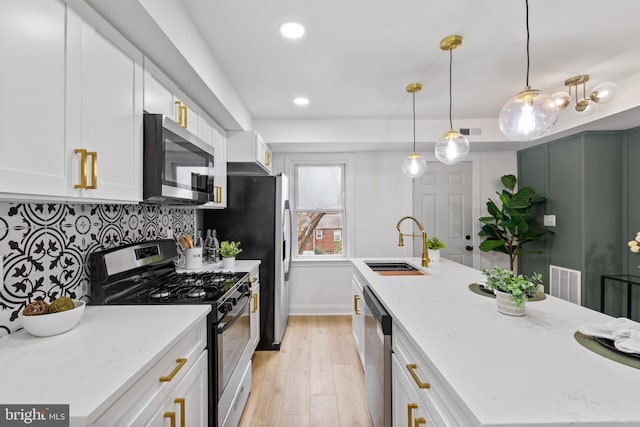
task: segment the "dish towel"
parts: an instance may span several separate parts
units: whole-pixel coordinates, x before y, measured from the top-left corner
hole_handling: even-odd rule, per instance
[[[640,354],[640,331],[631,329],[622,329],[614,332],[614,344],[617,349],[624,352],[629,353],[636,353]]]
[[[630,331],[636,331],[640,334],[640,324],[629,319],[620,317],[622,318],[617,318],[603,324],[587,324],[579,327],[580,332],[586,335],[614,340],[615,340],[614,336],[617,331],[627,330]]]

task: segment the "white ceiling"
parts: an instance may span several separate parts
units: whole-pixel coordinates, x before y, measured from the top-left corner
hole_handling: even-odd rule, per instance
[[[524,89],[526,74],[525,0],[267,0],[181,0],[214,54],[221,64],[255,120],[310,119],[411,119],[411,95],[405,92],[405,85],[415,81],[423,83],[423,90],[416,95],[416,115],[419,120],[446,120],[448,116],[448,52],[440,51],[439,42],[445,35],[458,34],[464,37],[462,46],[453,52],[453,128],[464,127],[466,119],[496,119],[505,100]],[[577,74],[591,74],[588,90],[603,80],[617,82],[619,92],[629,88],[623,82],[640,72],[640,0],[530,0],[531,69],[530,85],[549,94],[564,89],[564,79]],[[278,32],[279,24],[291,20],[301,22],[306,28],[306,37],[295,41],[283,39]],[[305,95],[312,101],[306,108],[293,105],[292,98]],[[627,122],[615,125],[623,128],[640,124]],[[599,108],[603,109],[616,104],[616,100]],[[640,105],[639,101],[628,103],[628,107]],[[567,109],[562,115],[576,115]],[[576,125],[589,120],[581,118]]]

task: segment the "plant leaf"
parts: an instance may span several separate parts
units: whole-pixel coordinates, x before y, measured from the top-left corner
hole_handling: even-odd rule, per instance
[[[501,181],[503,185],[503,186],[512,191],[515,187],[517,180],[515,176],[511,174],[507,175],[505,175],[501,177]]]

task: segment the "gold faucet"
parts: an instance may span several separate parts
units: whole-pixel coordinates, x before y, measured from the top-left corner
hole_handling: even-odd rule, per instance
[[[427,268],[430,261],[431,261],[428,256],[427,245],[427,234],[424,230],[424,228],[417,219],[412,216],[405,216],[398,221],[396,228],[399,233],[399,239],[398,246],[402,247],[404,244],[403,236],[418,237],[422,236],[422,244],[423,248],[422,255],[422,266]],[[422,232],[421,235],[417,234],[406,234],[401,232],[400,227],[401,223],[407,219],[413,220],[417,225],[420,231]]]

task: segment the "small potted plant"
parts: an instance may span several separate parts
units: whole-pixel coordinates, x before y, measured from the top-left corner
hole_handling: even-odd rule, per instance
[[[486,277],[485,288],[493,289],[496,296],[497,306],[498,312],[509,315],[516,316],[523,316],[525,313],[525,304],[528,298],[536,295],[540,287],[542,275],[534,273],[529,277],[522,275],[516,275],[511,271],[495,266],[490,270],[483,269],[483,273]]]
[[[243,251],[240,247],[240,242],[228,241],[222,241],[220,244],[220,253],[223,259],[223,268],[228,269],[234,268],[235,264],[235,256]]]
[[[440,249],[444,249],[445,245],[437,236],[433,236],[432,238],[427,240],[426,245],[427,245],[428,255],[429,259],[433,262],[438,262],[440,259]]]

